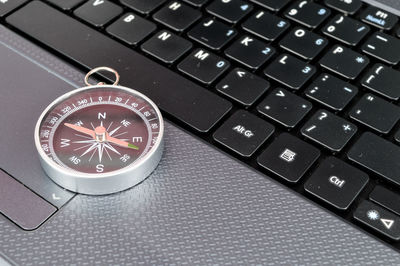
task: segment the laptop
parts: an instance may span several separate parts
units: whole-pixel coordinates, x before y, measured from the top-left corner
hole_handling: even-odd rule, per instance
[[[400,2],[387,0],[299,0],[184,0],[178,1],[156,0],[0,0],[0,265],[197,265],[309,265],[398,265],[400,261],[400,108],[398,102],[400,95]],[[89,70],[102,66],[115,69],[121,76],[120,84],[144,94],[159,107],[165,120],[164,151],[158,167],[142,183],[121,192],[95,196],[72,192],[53,182],[42,169],[33,138],[36,123],[44,109],[61,95],[85,86],[84,77]],[[97,82],[112,83],[113,79],[103,73],[94,77]]]

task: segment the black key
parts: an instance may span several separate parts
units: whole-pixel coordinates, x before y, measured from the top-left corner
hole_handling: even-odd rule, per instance
[[[230,23],[236,23],[246,15],[253,9],[252,5],[251,5],[246,2],[242,0],[232,0],[228,1],[224,0],[215,0],[208,6],[207,6],[206,10],[213,15],[226,21]]]
[[[369,199],[374,202],[397,214],[398,215],[400,215],[400,194],[394,192],[382,186],[376,186],[369,196]]]
[[[291,183],[297,183],[300,179],[314,163],[320,155],[320,151],[311,145],[297,138],[286,133],[283,133],[258,157],[257,162],[263,167],[287,181]]]
[[[292,0],[250,0],[253,2],[259,5],[272,11],[278,11],[280,10],[290,2]]]
[[[307,181],[304,186],[305,190],[315,196],[338,209],[347,210],[368,182],[368,175],[354,167],[334,157],[329,157],[321,163],[321,164],[318,168]]]
[[[325,4],[330,7],[339,11],[346,14],[353,14],[355,13],[361,8],[362,4],[361,0],[325,0]]]
[[[254,115],[244,110],[238,111],[232,116],[214,133],[213,138],[218,142],[242,156],[245,157],[251,157],[257,149],[271,136],[274,131],[274,127],[270,124]]]
[[[202,49],[198,49],[193,52],[187,57],[178,65],[178,69],[182,72],[201,82],[205,84],[209,84],[213,82],[217,78],[225,71],[229,68],[229,62],[222,58],[213,54]]]
[[[376,135],[366,131],[348,152],[348,158],[358,164],[368,169],[382,177],[400,186],[400,147]]]
[[[144,14],[148,14],[154,10],[162,4],[166,2],[166,0],[120,0],[121,3],[130,8],[140,13]]]
[[[26,230],[33,230],[37,228],[58,210],[49,203],[37,195],[3,171],[0,169],[0,212],[23,229]]]
[[[400,144],[400,130],[398,130],[394,136],[395,141],[399,142]]]
[[[359,221],[376,231],[382,234],[391,239],[396,241],[400,240],[400,217],[371,202],[369,201],[363,201],[353,214],[354,218]]]
[[[302,87],[307,80],[313,76],[316,71],[315,67],[312,66],[290,55],[284,54],[280,56],[265,69],[264,73],[269,77],[293,89],[298,89]]]
[[[388,98],[394,100],[398,100],[400,97],[400,72],[388,67],[381,64],[377,64],[367,73],[362,81],[362,85],[367,88]]]
[[[220,49],[230,41],[237,34],[236,30],[223,23],[213,19],[208,18],[203,20],[188,32],[188,36],[193,39],[210,48],[215,50]]]
[[[7,0],[4,2],[5,1],[0,1],[0,17],[2,17],[6,15],[15,9],[20,6],[24,3],[28,1],[29,0]]]
[[[392,29],[396,24],[398,21],[398,17],[384,10],[377,8],[373,6],[368,6],[368,8],[362,12],[360,16],[363,21],[381,29],[388,30]]]
[[[310,60],[317,56],[326,46],[329,43],[326,39],[310,31],[303,29],[299,27],[296,27],[279,42],[280,46],[285,49],[305,59]]]
[[[131,49],[115,41],[55,9],[39,1],[33,1],[7,18],[7,22],[32,37],[88,69],[104,65],[118,70],[122,77],[122,83],[126,86],[134,88],[151,98],[162,110],[196,130],[202,132],[206,132],[228,112],[232,106],[229,102],[175,73],[163,66],[143,56]],[[69,31],[59,31],[67,25]]]
[[[358,91],[357,87],[344,81],[329,74],[321,74],[308,88],[305,93],[308,97],[336,111],[340,111],[344,109],[351,100],[357,95]]]
[[[119,6],[107,0],[91,0],[86,3],[74,11],[74,15],[80,18],[97,27],[101,27],[103,26],[123,12],[123,9]]]
[[[259,97],[265,93],[270,86],[269,82],[251,73],[239,68],[237,68],[232,71],[216,86],[217,90],[227,96],[243,105],[248,106],[252,105]]]
[[[311,28],[315,28],[318,26],[330,15],[331,11],[325,7],[319,4],[313,2],[301,0],[295,3],[288,8],[285,12],[285,16],[307,27]]]
[[[205,4],[208,0],[182,0],[194,6],[199,7],[200,7]]]
[[[141,46],[142,50],[146,52],[167,64],[171,64],[175,62],[188,51],[192,48],[192,43],[170,32],[164,30],[159,32],[147,41]]]
[[[312,104],[300,97],[283,89],[278,88],[273,91],[269,96],[258,105],[257,110],[264,115],[276,121],[284,126],[288,128],[292,128],[296,126],[305,116],[312,108]]]
[[[394,65],[400,62],[400,40],[396,39],[396,38],[381,32],[376,32],[370,37],[362,47],[362,51],[385,62]]]
[[[201,13],[197,10],[179,2],[175,1],[165,6],[153,15],[153,17],[155,20],[176,31],[182,31],[186,29],[195,22],[201,17]]]
[[[354,46],[358,44],[365,36],[370,30],[370,27],[356,20],[343,15],[337,15],[322,29],[323,33],[337,40],[349,45]]]
[[[341,151],[357,131],[357,128],[354,124],[350,123],[344,119],[324,110],[319,110],[305,125],[301,130],[301,133],[306,137],[320,144],[326,148],[332,151],[337,152]]]
[[[351,118],[381,133],[386,134],[390,132],[390,131],[398,121],[400,118],[400,109],[399,107],[371,94],[365,94],[360,100],[353,108],[349,114]]]
[[[279,37],[285,30],[289,28],[290,24],[289,22],[267,12],[259,11],[247,20],[242,24],[243,29],[259,37],[267,40],[272,41]]]
[[[265,43],[254,38],[246,35],[240,39],[233,43],[225,52],[227,56],[248,67],[253,69],[257,69],[267,61],[275,53],[275,49]]]
[[[140,17],[132,13],[127,13],[112,24],[106,29],[107,32],[130,45],[136,45],[156,29],[156,25],[155,24]]]
[[[364,56],[345,47],[344,46],[336,45],[319,61],[320,65],[325,68],[331,71],[348,79],[355,79],[369,63],[369,59],[365,56]]]
[[[76,6],[84,1],[85,0],[46,0],[49,2],[59,7],[64,10],[70,10]]]

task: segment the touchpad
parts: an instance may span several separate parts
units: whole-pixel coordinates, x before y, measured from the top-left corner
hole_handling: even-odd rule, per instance
[[[63,189],[51,181],[45,174],[41,168],[34,142],[34,130],[37,120],[44,109],[55,99],[61,95],[75,88],[74,84],[57,75],[54,71],[40,64],[41,58],[36,54],[37,58],[30,58],[25,54],[20,53],[18,50],[11,46],[11,42],[1,42],[5,35],[13,34],[6,29],[0,26],[0,56],[1,60],[0,65],[1,69],[0,74],[0,105],[1,109],[0,118],[0,168],[21,182],[57,207],[61,206],[73,196],[73,194]],[[28,49],[40,49],[30,45]]]

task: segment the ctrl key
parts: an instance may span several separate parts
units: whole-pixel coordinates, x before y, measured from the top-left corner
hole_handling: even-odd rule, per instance
[[[243,110],[238,111],[232,116],[215,132],[213,136],[216,141],[244,157],[251,157],[257,149],[274,133],[274,126],[252,114]]]
[[[369,201],[363,201],[356,210],[353,216],[354,218],[362,223],[395,241],[400,241],[400,217],[373,203]]]
[[[24,230],[32,230],[36,229],[54,213],[58,210],[49,203],[40,197],[2,170],[0,168],[0,213],[1,213]]]

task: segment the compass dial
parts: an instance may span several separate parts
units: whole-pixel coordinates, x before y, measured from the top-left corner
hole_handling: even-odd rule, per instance
[[[62,168],[81,173],[94,174],[109,173],[120,170],[135,164],[151,152],[153,148],[159,141],[162,119],[157,109],[148,99],[132,90],[109,86],[98,86],[94,88],[88,88],[65,96],[47,110],[40,122],[38,133],[39,135],[40,148],[48,158]]]

